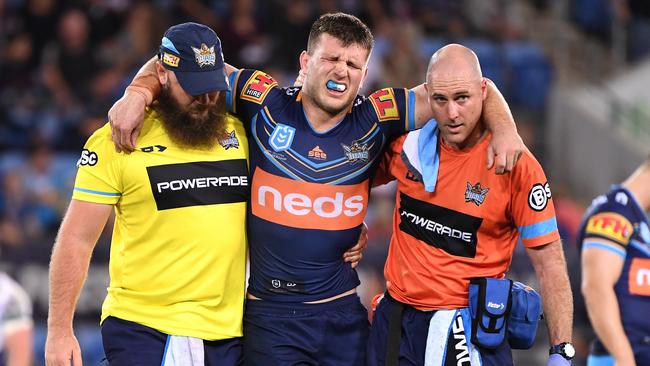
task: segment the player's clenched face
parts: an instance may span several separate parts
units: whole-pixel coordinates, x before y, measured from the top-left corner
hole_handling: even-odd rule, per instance
[[[479,122],[481,114],[483,102],[486,96],[487,88],[486,82],[483,78],[451,73],[452,74],[440,74],[430,77],[426,85],[430,104],[439,127],[441,136],[447,144],[455,148],[460,149],[472,146],[479,140],[484,131],[484,126]]]
[[[369,51],[358,44],[354,43],[345,47],[340,40],[326,33],[319,35],[318,42],[311,53],[303,52],[300,57],[301,67],[305,72],[305,77],[302,91],[312,99],[316,105],[330,114],[335,115],[349,108],[358,93],[367,74],[367,66]]]

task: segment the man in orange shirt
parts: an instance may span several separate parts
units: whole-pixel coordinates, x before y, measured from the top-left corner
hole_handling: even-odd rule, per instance
[[[574,352],[570,343],[572,335],[572,296],[549,187],[542,168],[530,152],[525,152],[517,166],[508,174],[498,175],[484,169],[486,158],[485,149],[492,137],[480,118],[486,87],[477,57],[471,50],[459,45],[448,45],[434,54],[428,67],[426,87],[431,107],[438,122],[437,129],[431,125],[402,136],[392,143],[385,156],[375,183],[381,184],[391,179],[397,179],[398,189],[393,221],[393,233],[385,269],[387,292],[378,304],[374,317],[368,349],[369,365],[513,365],[510,347],[505,341],[495,349],[483,348],[470,343],[466,333],[469,327],[468,287],[472,278],[503,278],[510,264],[515,246],[519,241],[525,246],[539,279],[544,311],[552,345],[548,365],[569,365]],[[391,328],[389,319],[394,316],[396,307],[404,308]]]

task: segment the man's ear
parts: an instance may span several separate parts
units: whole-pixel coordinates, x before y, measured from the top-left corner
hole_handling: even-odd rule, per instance
[[[485,101],[487,97],[487,80],[484,76],[481,81],[481,90],[482,100]]]
[[[160,61],[156,61],[156,69],[159,81],[161,85],[163,85],[167,84],[168,77],[167,70],[161,65]]]
[[[308,68],[308,63],[311,56],[306,52],[308,51],[303,50],[300,55],[299,57],[300,67],[304,72],[306,72]]]

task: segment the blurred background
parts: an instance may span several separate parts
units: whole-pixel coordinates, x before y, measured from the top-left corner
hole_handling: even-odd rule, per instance
[[[579,286],[579,257],[575,237],[580,218],[592,198],[629,175],[650,151],[650,61],[650,2],[643,0],[494,0],[156,0],[152,1],[98,0],[59,1],[51,0],[0,0],[0,271],[6,271],[21,284],[33,302],[35,365],[42,365],[47,311],[48,263],[54,237],[72,191],[78,156],[86,139],[105,122],[108,108],[120,95],[139,67],[156,52],[165,28],[183,21],[197,21],[211,26],[220,36],[226,61],[235,66],[264,69],[284,85],[290,85],[297,74],[298,55],[305,47],[310,25],[322,12],[343,11],[356,15],[372,28],[376,43],[363,93],[387,86],[415,86],[423,81],[428,57],[446,42],[462,43],[477,52],[485,75],[493,80],[510,103],[521,135],[544,167],[550,181],[569,268],[575,302],[574,340],[578,353],[573,365],[583,365],[593,334],[586,316]],[[103,357],[98,319],[108,280],[109,228],[98,243],[76,313],[75,326],[86,364],[100,364]],[[374,191],[368,218],[370,242],[359,270],[362,280],[360,293],[365,302],[384,289],[382,270],[390,237],[394,187],[385,186]],[[515,353],[520,365],[544,365],[548,348],[545,326],[541,327],[535,350]],[[511,276],[535,285],[535,275],[522,247],[517,249],[511,267]]]

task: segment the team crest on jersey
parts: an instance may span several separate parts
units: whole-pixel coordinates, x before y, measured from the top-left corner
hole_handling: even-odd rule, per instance
[[[269,138],[269,143],[272,149],[278,152],[284,151],[290,148],[293,139],[295,135],[295,128],[282,124],[277,124]]]
[[[308,152],[308,157],[317,160],[325,160],[327,159],[327,155],[318,145]]]
[[[239,141],[236,135],[235,130],[234,130],[230,132],[225,132],[221,138],[219,140],[220,143],[223,148],[227,150],[231,148],[235,148],[238,149],[239,147]]]
[[[195,55],[195,59],[197,63],[200,67],[207,66],[215,66],[216,62],[216,56],[214,46],[208,48],[206,44],[202,43],[200,48],[191,47]]]
[[[253,102],[260,105],[264,100],[269,92],[273,87],[277,86],[277,82],[269,75],[260,71],[255,71],[244,85],[241,95],[241,99]]]
[[[373,145],[368,146],[368,143],[362,144],[357,141],[353,141],[350,146],[344,145],[346,144],[341,144],[344,150],[344,153],[349,162],[352,163],[367,162],[369,159],[369,152]]]
[[[180,60],[181,59],[177,56],[166,52],[163,53],[163,58],[162,60],[164,64],[174,67],[178,67]]]
[[[395,120],[399,119],[399,111],[397,107],[397,103],[396,98],[394,92],[392,88],[386,88],[377,91],[371,94],[369,98],[375,111],[379,121],[381,122],[389,120]]]
[[[483,188],[479,182],[476,183],[476,185],[473,185],[469,182],[467,182],[465,196],[465,202],[472,202],[478,206],[479,206],[483,203],[488,192],[490,188]]]

